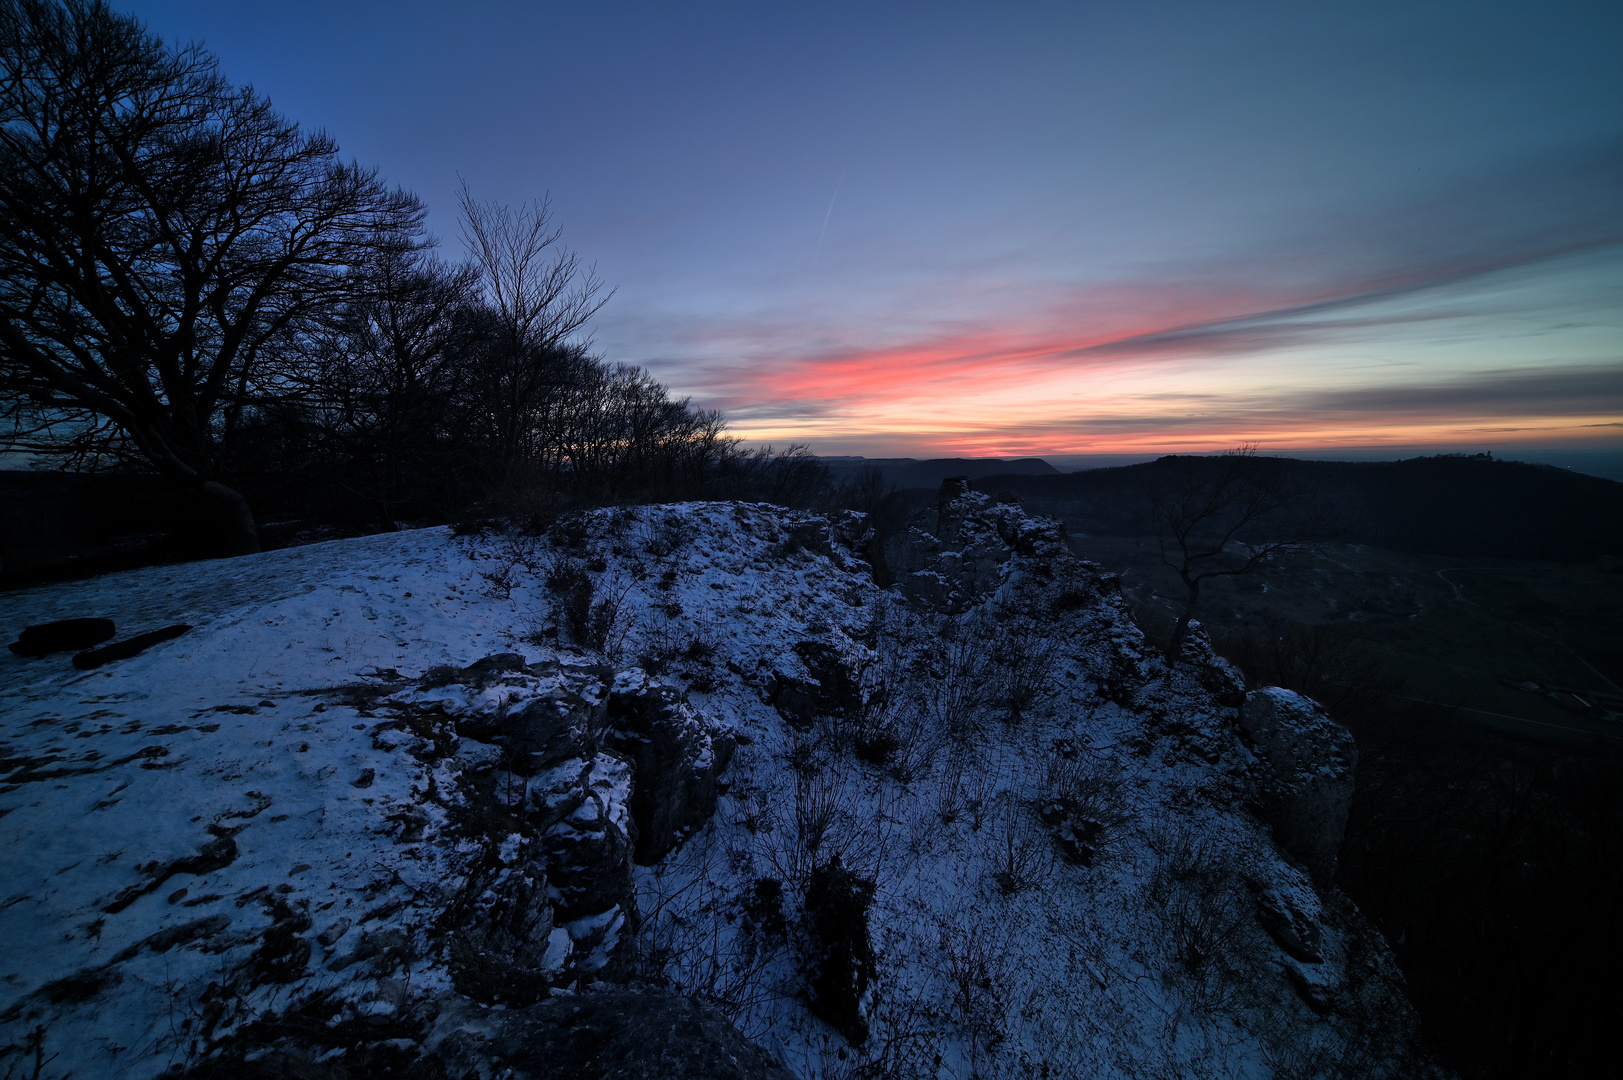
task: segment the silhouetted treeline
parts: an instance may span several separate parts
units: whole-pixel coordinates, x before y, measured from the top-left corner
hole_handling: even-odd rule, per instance
[[[797,501],[828,487],[825,472],[803,451],[749,453],[725,433],[721,417],[675,397],[646,372],[596,356],[585,327],[611,294],[593,269],[562,244],[546,198],[517,207],[476,200],[465,186],[459,202],[467,265],[449,265],[430,254],[423,202],[341,155],[329,134],[303,130],[251,87],[230,83],[206,48],[172,45],[100,0],[0,0],[0,449],[54,461],[79,474],[140,480],[8,486],[10,518],[89,522],[78,537],[28,531],[6,541],[40,550],[106,540],[115,561],[153,554],[250,553],[289,521],[353,530],[476,514],[536,517],[583,503],[719,495]],[[131,511],[126,495],[138,487],[186,540],[153,544],[146,509]]]
[[[418,251],[396,249],[366,268],[354,291],[302,342],[283,397],[248,409],[222,446],[232,470],[266,510],[322,517],[341,511],[362,522],[433,521],[474,513],[542,513],[548,506],[693,497],[772,486],[783,455],[751,455],[726,433],[722,416],[675,397],[645,370],[604,360],[578,339],[526,341],[507,326],[487,281],[471,268],[448,266]]]
[[[829,466],[834,480],[838,483],[852,482],[865,472],[878,472],[885,481],[901,489],[927,489],[934,492],[946,478],[960,476],[976,480],[990,476],[1019,475],[1060,476],[1060,472],[1042,458],[945,458],[923,459],[901,458],[856,458],[824,457],[822,461]]]
[[[1555,468],[1472,456],[1443,455],[1392,462],[1338,462],[1283,459],[1281,467],[1343,523],[1342,540],[1404,551],[1470,556],[1584,561],[1623,552],[1623,484]],[[1079,532],[1112,535],[1153,535],[1151,495],[1181,461],[1216,470],[1220,458],[1167,458],[1143,464],[1053,476],[991,476],[975,482],[984,491],[1010,490],[1020,495],[1028,511],[1060,517]],[[1258,465],[1280,459],[1258,458]]]

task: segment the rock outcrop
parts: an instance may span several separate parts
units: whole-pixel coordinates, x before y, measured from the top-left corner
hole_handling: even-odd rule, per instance
[[[188,569],[221,594],[213,611],[172,610],[173,577],[125,583],[151,625],[185,615],[196,631],[94,678],[96,693],[10,656],[0,828],[14,864],[0,968],[0,1061],[88,1076],[224,1075],[250,1077],[782,1077],[786,1075],[1242,1075],[1263,1062],[1332,1062],[1363,1077],[1425,1076],[1389,950],[1330,885],[1356,758],[1349,738],[1306,699],[1272,689],[1244,696],[1237,676],[1197,630],[1174,665],[1147,644],[1110,575],[1067,552],[1061,527],[954,481],[899,534],[877,539],[864,516],[729,502],[609,509],[563,518],[547,536],[405,532]],[[78,610],[133,611],[56,596],[12,617],[19,626]]]
[[[935,511],[922,510],[909,517],[906,527],[882,542],[883,563],[909,600],[933,610],[957,614],[983,599],[1005,582],[1007,561],[1014,555],[1053,557],[1064,552],[1063,526],[1053,520],[1028,518],[1017,503],[997,501],[970,488],[967,478],[955,477],[943,481]]]
[[[731,736],[711,726],[688,702],[682,689],[649,677],[639,668],[620,671],[613,681],[609,701],[608,744],[632,764],[634,779],[629,809],[636,824],[635,861],[645,865],[655,863],[711,817],[716,805],[718,780],[731,759],[735,744]]]
[[[1190,620],[1182,647],[1182,660],[1192,665],[1202,686],[1211,692],[1219,703],[1232,708],[1243,703],[1246,693],[1244,676],[1235,666],[1215,652],[1209,636],[1198,620]]]
[[[573,944],[566,929],[556,927],[544,861],[515,857],[513,866],[499,861],[471,877],[458,902],[447,911],[449,963],[456,991],[480,1003],[522,1006],[546,996],[551,977],[562,973]],[[349,928],[335,925],[338,935]]]
[[[861,1044],[868,1038],[876,988],[876,960],[870,936],[869,911],[874,899],[875,883],[842,866],[838,857],[811,872],[804,897],[805,975],[810,1010],[854,1044]]]
[[[860,680],[848,654],[830,643],[813,640],[802,640],[793,643],[792,652],[798,663],[793,670],[775,670],[766,682],[765,696],[787,723],[799,729],[809,728],[818,718],[846,713],[861,704]]]
[[[1260,808],[1282,847],[1299,859],[1319,881],[1328,882],[1333,878],[1353,795],[1357,753],[1351,733],[1330,719],[1314,701],[1291,691],[1272,686],[1247,694],[1239,712],[1239,725],[1257,756]]]
[[[614,962],[629,930],[637,925],[633,862],[652,863],[667,854],[715,811],[718,782],[735,744],[687,703],[685,692],[634,667],[618,668],[585,660],[528,664],[520,654],[493,654],[461,669],[437,669],[388,700],[415,713],[431,708],[461,735],[495,749],[469,771],[472,788],[485,806],[493,852],[487,869],[472,876],[455,908],[454,959],[464,994],[489,1003],[533,1000],[549,986],[595,975]]]

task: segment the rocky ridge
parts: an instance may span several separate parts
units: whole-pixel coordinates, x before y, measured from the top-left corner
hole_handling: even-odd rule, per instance
[[[1197,632],[1175,668],[1146,648],[1108,574],[1068,554],[1059,527],[949,481],[938,504],[897,535],[875,541],[861,516],[717,503],[600,511],[560,521],[547,535],[421,533],[331,545],[318,575],[311,554],[213,564],[226,594],[237,563],[298,584],[163,612],[198,625],[191,636],[101,678],[8,672],[21,703],[5,725],[4,839],[30,855],[5,906],[14,941],[2,959],[6,1068],[112,1075],[607,1075],[932,1075],[1335,1074],[1418,1075],[1413,1023],[1387,948],[1329,882],[1356,761],[1348,737],[1304,698],[1245,687]],[[158,572],[7,597],[5,613],[32,619],[79,604],[119,615],[164,603]],[[876,556],[899,581],[893,592],[876,587],[867,561]],[[650,1025],[676,1034],[661,1041],[630,1037]]]

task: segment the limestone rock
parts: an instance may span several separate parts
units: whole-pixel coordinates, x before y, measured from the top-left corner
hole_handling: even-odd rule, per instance
[[[1319,881],[1327,881],[1333,876],[1353,793],[1357,753],[1351,733],[1330,719],[1314,701],[1288,690],[1271,686],[1247,694],[1239,712],[1240,726],[1258,757],[1261,807],[1281,846],[1302,861]]]
[[[824,517],[810,517],[786,522],[783,546],[785,553],[790,554],[802,550],[809,551],[815,554],[828,555],[830,550],[830,522]]]
[[[553,909],[548,897],[548,884],[543,863],[524,859],[514,866],[496,866],[471,878],[452,910],[449,955],[454,984],[459,992],[485,1004],[525,1005],[545,996],[549,976],[561,969],[565,950],[553,947]]]
[[[1011,556],[1052,557],[1064,552],[1063,527],[1056,522],[1027,517],[1018,503],[999,501],[970,489],[968,479],[956,476],[943,481],[935,511],[920,510],[908,520],[908,527],[886,538],[881,549],[882,560],[909,600],[917,606],[956,614],[985,599],[1005,582]]]
[[[923,521],[918,524],[911,524],[905,529],[886,537],[882,545],[882,551],[885,564],[893,575],[899,580],[928,567],[932,558],[941,548],[940,542],[922,527]],[[914,520],[919,520],[916,514]]]
[[[639,668],[617,675],[609,700],[609,745],[633,764],[635,780],[630,798],[630,811],[636,827],[635,861],[646,866],[658,861],[710,817],[716,807],[718,778],[728,765],[735,745],[731,737],[708,724],[677,688],[648,678]]]
[[[810,726],[818,717],[838,714],[859,704],[861,692],[858,679],[849,658],[836,647],[825,642],[802,640],[794,644],[793,650],[809,678],[802,678],[796,673],[779,671],[774,674],[769,690],[769,699],[783,718],[793,726],[804,728]]]
[[[833,540],[859,554],[864,551],[874,535],[874,529],[866,513],[850,510],[836,510],[829,515],[829,534]]]
[[[1257,894],[1257,910],[1259,922],[1275,941],[1293,958],[1304,963],[1322,964],[1323,934],[1319,923],[1288,894],[1272,888],[1264,888]]]
[[[532,776],[566,759],[590,757],[606,713],[601,687],[606,671],[591,665],[566,670],[553,663],[528,666],[519,654],[492,654],[462,669],[446,668],[432,670],[424,680],[419,696],[437,698],[442,687],[458,691],[463,700],[445,699],[458,718],[458,734],[502,748],[508,768],[517,775]]]
[[[538,842],[545,859],[557,920],[563,922],[602,915],[616,908],[624,915],[635,911],[631,856],[635,829],[629,811],[632,777],[630,764],[613,754],[601,751],[588,761],[571,759],[536,777],[530,787],[530,801],[542,812],[543,828]]]
[[[1201,685],[1215,696],[1219,703],[1231,707],[1240,705],[1245,699],[1245,678],[1235,666],[1215,652],[1209,636],[1197,620],[1190,620],[1182,647],[1182,659],[1192,666]]]

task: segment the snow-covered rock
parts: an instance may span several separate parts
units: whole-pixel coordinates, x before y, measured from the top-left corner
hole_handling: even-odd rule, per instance
[[[935,511],[921,510],[909,518],[905,529],[884,540],[883,562],[912,602],[937,611],[960,613],[1001,586],[1007,561],[1014,555],[1055,557],[1063,553],[1063,526],[1054,521],[1027,518],[1017,504],[996,502],[982,493],[971,490],[966,478],[956,477],[944,481]]]
[[[1272,686],[1247,694],[1239,711],[1239,724],[1258,754],[1262,810],[1281,844],[1325,882],[1333,876],[1353,797],[1357,756],[1352,734],[1329,718],[1313,700],[1288,690]]]
[[[192,633],[90,674],[50,658],[0,664],[0,839],[9,855],[0,915],[0,1065],[16,1074],[132,1077],[281,1068],[360,1077],[414,1066],[544,1076],[552,1051],[655,1017],[693,1035],[681,1061],[733,1061],[741,1076],[770,1075],[719,1022],[723,1016],[794,1076],[842,1076],[868,1067],[894,1075],[1308,1075],[1330,1060],[1372,1075],[1419,1075],[1412,1019],[1386,946],[1335,890],[1303,873],[1290,831],[1251,816],[1261,768],[1281,792],[1311,771],[1317,744],[1277,753],[1279,723],[1253,723],[1242,741],[1231,676],[1214,657],[1169,668],[1146,644],[1108,579],[1066,552],[1059,527],[957,486],[901,542],[876,542],[859,514],[819,515],[745,503],[608,509],[565,519],[546,537],[425,530],[120,575],[0,595],[0,621],[17,628],[61,617],[108,616],[125,632],[185,621]],[[662,986],[708,1003],[610,990],[610,985]],[[886,564],[901,584],[876,587],[866,556]]]
[[[719,778],[729,763],[736,744],[726,731],[712,728],[688,702],[684,690],[649,676],[640,668],[630,668],[616,677],[610,697],[610,744],[631,763],[635,780],[629,804],[637,824],[636,857],[640,864],[654,863],[672,850],[686,835],[708,822],[716,806]]]

